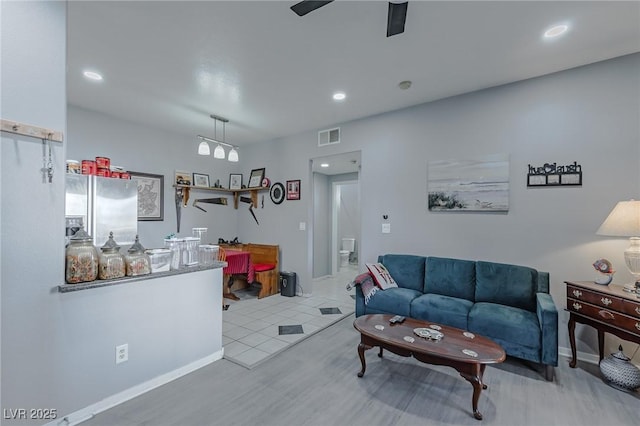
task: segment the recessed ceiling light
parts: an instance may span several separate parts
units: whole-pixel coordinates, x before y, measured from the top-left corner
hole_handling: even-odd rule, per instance
[[[343,92],[337,92],[333,94],[333,99],[337,101],[340,101],[345,99],[346,98],[346,94]]]
[[[84,71],[83,74],[86,78],[96,81],[100,81],[104,79],[103,78],[102,75],[96,72],[92,71]]]
[[[560,24],[562,25],[556,25],[551,27],[544,32],[544,37],[547,38],[554,38],[559,36],[567,32],[569,27],[565,24]]]
[[[329,164],[327,163],[322,163],[320,166],[323,168],[328,168],[329,166]]]

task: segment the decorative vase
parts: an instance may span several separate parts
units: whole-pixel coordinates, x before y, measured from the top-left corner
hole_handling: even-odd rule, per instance
[[[631,363],[629,358],[622,352],[622,347],[620,344],[618,353],[614,353],[600,361],[600,369],[606,383],[615,388],[625,391],[633,391],[640,387],[640,369]]]

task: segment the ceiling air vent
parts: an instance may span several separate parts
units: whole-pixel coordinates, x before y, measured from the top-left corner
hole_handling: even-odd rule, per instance
[[[318,132],[318,146],[323,146],[340,143],[340,128],[332,128],[334,129],[329,129]]]

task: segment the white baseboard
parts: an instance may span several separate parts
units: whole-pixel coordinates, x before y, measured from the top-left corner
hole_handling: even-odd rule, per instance
[[[102,412],[152,390],[203,367],[215,361],[222,359],[224,354],[224,347],[222,349],[208,356],[198,360],[172,371],[108,397],[96,403],[48,423],[44,426],[73,426],[90,419]]]
[[[576,356],[577,360],[586,362],[597,365],[599,364],[599,355],[597,354],[588,353],[577,351]],[[572,356],[570,348],[564,347],[559,347],[558,352],[559,356],[563,356],[570,359]]]

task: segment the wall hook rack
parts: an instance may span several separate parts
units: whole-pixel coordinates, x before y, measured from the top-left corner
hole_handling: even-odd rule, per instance
[[[0,129],[1,131],[39,139],[62,143],[63,141],[63,135],[62,131],[59,131],[42,127],[36,126],[5,119],[0,119]]]

